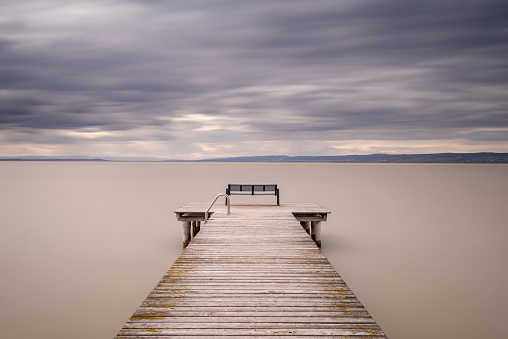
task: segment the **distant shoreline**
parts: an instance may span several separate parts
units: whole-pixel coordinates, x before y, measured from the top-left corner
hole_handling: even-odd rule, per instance
[[[480,164],[499,164],[508,163],[508,153],[499,153],[482,152],[478,153],[443,153],[421,154],[381,154],[359,155],[325,156],[288,156],[284,155],[260,156],[247,156],[237,157],[215,158],[192,160],[150,158],[119,158],[102,158],[82,157],[78,156],[72,157],[19,156],[11,157],[0,157],[0,161],[51,161],[74,162],[223,162],[266,163],[378,163],[447,163]]]

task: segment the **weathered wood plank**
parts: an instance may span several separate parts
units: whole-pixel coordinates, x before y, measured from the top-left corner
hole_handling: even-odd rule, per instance
[[[320,328],[308,329],[291,329],[293,328],[271,329],[256,328],[250,329],[229,329],[213,328],[199,329],[177,328],[154,328],[134,329],[122,328],[119,333],[119,335],[136,335],[138,336],[160,334],[158,335],[199,335],[216,336],[220,335],[231,336],[240,336],[253,335],[257,336],[274,335],[282,336],[293,335],[311,336],[336,335],[348,336],[361,335],[367,336],[368,335],[375,337],[384,336],[384,334],[379,328],[375,329],[371,328],[367,329],[352,329],[342,328],[324,329]]]
[[[216,323],[232,323],[236,322],[259,323],[290,323],[294,324],[303,323],[315,323],[352,324],[360,323],[363,324],[374,324],[375,322],[371,317],[320,317],[300,316],[296,317],[280,316],[256,316],[212,317],[180,316],[182,317],[171,317],[169,320],[168,317],[132,317],[127,323],[136,323],[140,322],[147,323],[169,323],[173,322],[180,323],[188,322],[197,323],[201,322]]]
[[[341,329],[358,330],[377,330],[377,324],[373,323],[354,323],[332,322],[321,322],[313,323],[305,322],[301,323],[295,322],[261,322],[239,321],[238,319],[230,322],[216,322],[218,323],[196,321],[194,322],[182,322],[178,321],[164,322],[129,322],[125,324],[124,329],[137,329],[141,330],[150,329],[311,329],[334,329],[340,324]],[[244,319],[248,320],[249,318]]]
[[[291,317],[311,317],[319,321],[320,318],[327,317],[342,317],[363,318],[371,318],[367,311],[361,307],[352,307],[354,306],[340,307],[331,306],[325,307],[306,307],[302,306],[296,307],[286,307],[282,306],[278,307],[258,307],[254,311],[252,307],[238,307],[230,306],[226,307],[202,306],[195,307],[189,306],[160,307],[146,307],[142,306],[136,310],[133,317],[169,317],[167,318],[188,316],[199,317],[232,317],[241,315],[243,317],[278,317],[282,316]]]
[[[169,335],[171,336],[159,335],[155,336],[149,335],[138,336],[119,336],[115,338],[122,339],[131,339],[135,338],[150,339],[155,339],[153,338],[162,339],[206,339],[211,337],[207,335]],[[385,338],[384,336],[378,337],[368,336],[364,336],[336,335],[321,335],[320,337],[326,338],[343,339],[352,339],[350,338],[359,339]],[[263,335],[262,338],[265,339],[279,339],[282,337],[279,335],[274,336],[270,335]],[[309,336],[290,335],[292,339],[309,339]],[[228,339],[232,338],[231,334],[226,336],[213,336],[213,339]],[[244,339],[248,339],[261,338],[257,335],[252,336],[248,336],[242,335],[241,338]]]

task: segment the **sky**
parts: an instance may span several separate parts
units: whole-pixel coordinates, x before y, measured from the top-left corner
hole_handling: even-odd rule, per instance
[[[47,156],[146,157],[172,159],[197,159],[211,157],[257,155],[336,155],[381,153],[508,152],[508,2],[504,0],[304,0],[231,0],[154,0],[126,1],[0,0],[0,156],[32,155]]]

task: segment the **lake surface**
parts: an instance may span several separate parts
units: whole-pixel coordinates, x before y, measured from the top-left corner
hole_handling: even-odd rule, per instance
[[[421,164],[318,164],[250,163],[113,163],[91,162],[0,162],[0,326],[3,338],[113,338],[181,252],[181,226],[172,212],[189,201],[207,202],[225,190],[227,183],[279,183],[282,202],[317,202],[333,212],[323,225],[323,251],[353,291],[391,339],[467,338],[502,338],[505,334],[505,323],[508,318],[508,207],[508,165]],[[273,202],[275,197],[233,197],[232,201]]]

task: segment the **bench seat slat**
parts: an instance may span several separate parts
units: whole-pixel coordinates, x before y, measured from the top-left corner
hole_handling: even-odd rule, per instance
[[[253,192],[237,192],[231,191],[229,195],[253,195],[252,193]],[[262,192],[256,191],[256,193],[254,195],[276,195],[276,193],[274,191],[270,192],[266,192],[260,191]]]

